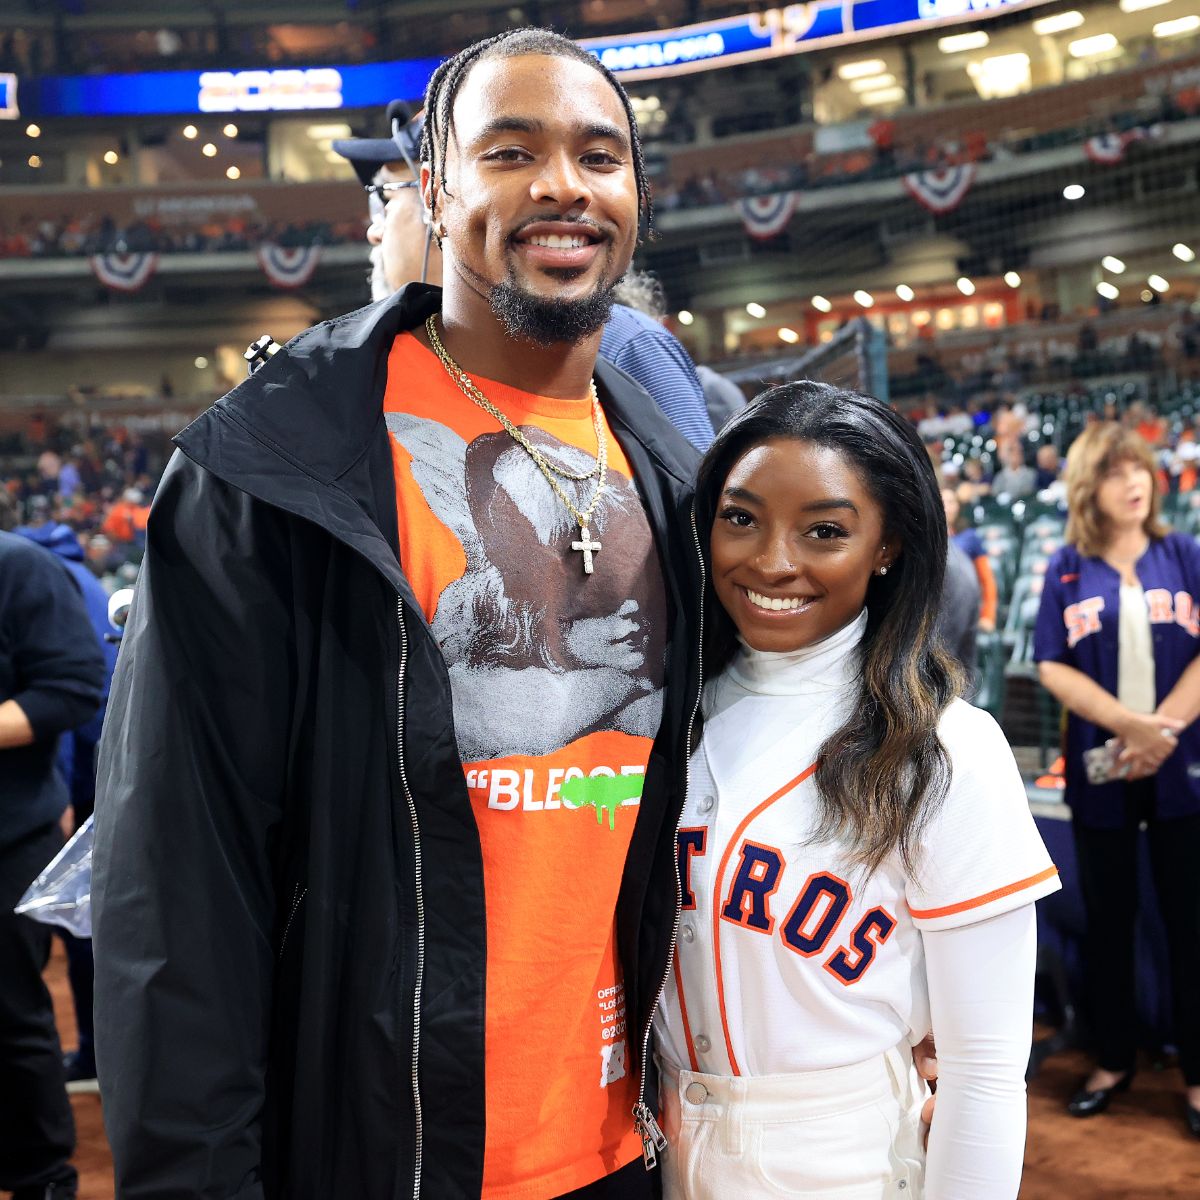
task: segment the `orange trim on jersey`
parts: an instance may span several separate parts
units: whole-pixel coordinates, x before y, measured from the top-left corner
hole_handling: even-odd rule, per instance
[[[974,564],[981,591],[981,600],[980,619],[995,623],[998,610],[998,587],[990,561],[986,555],[981,555],[974,560]]]
[[[684,1034],[691,1070],[698,1073],[700,1069],[694,1045],[688,1017],[681,970],[677,952],[674,958],[673,967],[678,994]]]
[[[1053,865],[1034,875],[977,897],[940,908],[927,910],[916,910],[909,905],[910,915],[915,919],[932,919],[952,915],[982,906],[1042,882],[1058,874],[1058,869]]]
[[[723,905],[721,883],[734,847],[739,842],[748,826],[772,804],[809,778],[816,770],[819,764],[813,763],[796,777],[784,785],[756,807],[739,823],[723,853],[713,880],[713,934],[717,998],[725,1044],[732,1074],[739,1077],[741,1073],[732,1046],[725,1004],[723,974],[721,961],[720,938],[721,924],[720,915]]]
[[[1076,582],[1079,578],[1079,573],[1068,573],[1060,576],[1059,579],[1060,583],[1067,583]]]

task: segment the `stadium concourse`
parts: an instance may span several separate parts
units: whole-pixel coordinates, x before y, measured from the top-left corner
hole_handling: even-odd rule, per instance
[[[29,0],[0,10],[0,529],[13,529],[89,573],[107,593],[137,584],[151,506],[176,433],[246,377],[246,345],[279,342],[367,303],[387,279],[381,240],[404,195],[362,186],[408,180],[403,132],[437,63],[481,37],[530,23],[559,29],[594,53],[628,89],[654,212],[632,263],[641,285],[621,298],[683,343],[706,385],[747,400],[770,384],[807,377],[873,393],[905,415],[925,444],[979,583],[971,663],[973,703],[994,715],[1016,755],[1036,825],[1062,875],[1063,891],[1038,903],[1036,1035],[1029,1071],[1029,1131],[1021,1196],[1030,1200],[1200,1197],[1200,1144],[1184,1125],[1168,946],[1144,845],[1137,866],[1137,1079],[1095,1120],[1071,1117],[1065,1107],[1093,1065],[1096,1008],[1082,960],[1086,921],[1065,782],[1062,707],[1041,684],[1035,638],[1049,564],[1066,540],[1068,450],[1085,431],[1119,424],[1147,448],[1167,525],[1200,540],[1200,10],[1195,0],[827,0],[770,8],[744,0],[517,0],[399,0],[387,5],[291,0],[284,15],[227,0]],[[114,1190],[91,1049],[87,973],[56,944],[47,971],[73,1095],[81,1198],[109,1200]],[[378,161],[351,163],[334,145],[377,138]],[[89,811],[76,771],[68,829]]]

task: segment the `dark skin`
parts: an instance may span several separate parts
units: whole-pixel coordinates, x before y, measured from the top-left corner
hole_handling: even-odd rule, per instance
[[[578,300],[618,281],[628,269],[637,239],[639,209],[629,126],[620,99],[602,75],[580,61],[555,56],[525,55],[481,61],[471,70],[454,101],[453,124],[441,180],[422,168],[422,192],[443,241],[443,303],[440,333],[448,352],[470,373],[544,396],[573,399],[587,396],[603,330],[576,344],[558,343],[547,346],[512,339],[491,310],[490,289],[504,281],[542,299]],[[535,240],[570,236],[584,244],[572,247],[538,246]]]
[[[837,449],[780,437],[752,447],[734,463],[725,482],[711,534],[713,584],[718,598],[747,643],[759,651],[788,652],[819,642],[854,620],[863,608],[870,578],[892,563],[900,549],[896,539],[886,537],[884,514],[855,469]],[[772,602],[787,605],[782,609],[769,607]]]

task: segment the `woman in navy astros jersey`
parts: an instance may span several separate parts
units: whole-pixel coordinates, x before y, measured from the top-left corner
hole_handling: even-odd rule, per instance
[[[1104,1112],[1114,1092],[1128,1087],[1133,1075],[1137,1028],[1134,956],[1138,830],[1146,821],[1154,880],[1168,937],[1177,1043],[1186,1089],[1185,1119],[1192,1134],[1200,1136],[1200,727],[1194,720],[1200,713],[1200,550],[1193,538],[1166,531],[1159,521],[1158,487],[1151,450],[1137,433],[1110,422],[1086,429],[1069,449],[1066,473],[1069,513],[1065,546],[1049,562],[1034,641],[1041,681],[1068,709],[1065,799],[1070,804],[1087,922],[1088,1001],[1096,1036],[1097,1065],[1068,1103],[1070,1113],[1082,1117]],[[1114,739],[1119,755],[1108,782],[1090,783],[1083,756]]]
[[[665,1200],[838,1196],[840,1200],[1013,1200],[1019,1188],[1025,1128],[1024,1074],[1031,1040],[1035,940],[1034,901],[1059,885],[1034,823],[1011,751],[993,718],[960,700],[958,671],[937,644],[935,628],[947,550],[944,514],[932,466],[911,423],[875,399],[808,381],[771,389],[726,424],[700,467],[696,501],[697,530],[710,574],[702,725],[677,838],[682,899],[676,958],[655,1026],[662,1077]],[[925,1155],[919,1117],[925,1091],[913,1068],[912,1048],[932,1027],[938,1032],[938,1109]]]

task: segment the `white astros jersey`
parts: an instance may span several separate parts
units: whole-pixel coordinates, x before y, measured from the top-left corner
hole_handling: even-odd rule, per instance
[[[683,904],[673,978],[668,981],[655,1025],[659,1054],[676,1068],[716,1075],[760,1076],[797,1073],[859,1063],[928,1033],[930,1020],[921,932],[959,927],[1001,914],[1058,889],[1057,873],[1035,827],[1015,761],[1000,729],[989,715],[956,699],[944,714],[938,731],[954,766],[952,783],[944,804],[922,833],[914,879],[893,854],[872,876],[850,864],[842,846],[811,841],[818,795],[811,777],[819,747],[850,711],[856,692],[854,652],[866,620],[861,618],[816,647],[787,656],[744,651],[706,693],[704,734],[692,760],[690,785],[677,841]]]

